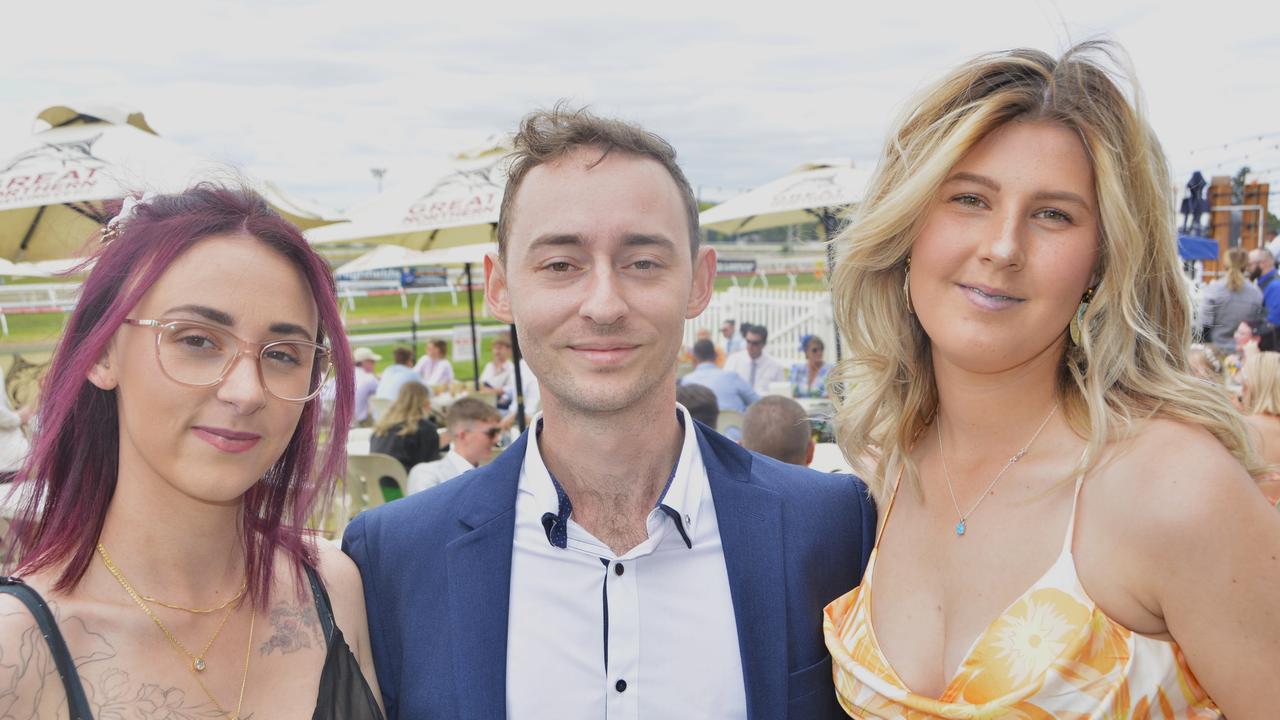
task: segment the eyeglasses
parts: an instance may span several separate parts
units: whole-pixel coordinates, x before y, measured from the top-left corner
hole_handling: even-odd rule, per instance
[[[501,432],[501,428],[496,426],[488,428],[483,433],[491,440],[496,439]]]
[[[177,383],[194,387],[211,387],[221,383],[241,356],[248,355],[256,358],[259,378],[265,390],[274,397],[289,402],[307,402],[318,395],[332,368],[330,349],[323,345],[302,340],[282,340],[260,343],[246,341],[218,327],[199,322],[183,320],[169,321],[126,318],[123,323],[138,327],[149,327],[156,332],[156,355],[161,370],[165,376]]]

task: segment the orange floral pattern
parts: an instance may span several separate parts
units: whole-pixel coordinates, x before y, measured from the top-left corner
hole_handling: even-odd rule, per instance
[[[1213,720],[1221,714],[1194,677],[1176,643],[1157,640],[1131,632],[1104,614],[1090,599],[1076,577],[1069,530],[1063,551],[1054,565],[979,636],[941,696],[935,699],[911,693],[881,653],[870,619],[870,590],[878,548],[873,550],[862,584],[824,608],[824,636],[832,657],[838,701],[851,717],[902,720],[983,720],[1001,718],[1024,720],[1200,719]]]

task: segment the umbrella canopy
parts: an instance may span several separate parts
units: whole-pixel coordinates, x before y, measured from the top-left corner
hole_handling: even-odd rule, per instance
[[[83,112],[57,105],[42,112],[37,118],[52,126],[25,138],[0,155],[0,257],[18,260],[58,259],[76,255],[118,208],[121,198],[139,192],[179,192],[197,181],[227,176],[229,169],[159,137],[139,113],[109,107]],[[284,216],[304,229],[337,221],[287,196],[270,183],[256,189]]]
[[[339,267],[334,270],[334,275],[339,277],[362,272],[387,269],[394,269],[434,264],[430,262],[422,262],[418,259],[426,253],[401,246],[391,245],[380,245],[374,249]]]
[[[490,242],[496,238],[496,227],[506,181],[508,144],[494,140],[476,151],[456,155],[443,173],[424,187],[420,185],[390,189],[369,204],[350,213],[351,221],[309,231],[306,236],[314,244],[361,242],[400,245],[420,250]]]
[[[849,159],[808,163],[784,176],[713,207],[699,214],[702,228],[728,234],[735,234],[818,221],[826,233],[836,225],[835,221],[847,207],[861,200],[871,172],[857,167]]]

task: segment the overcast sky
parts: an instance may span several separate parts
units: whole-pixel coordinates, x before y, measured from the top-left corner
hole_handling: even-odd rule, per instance
[[[720,199],[783,174],[807,160],[844,156],[872,165],[890,121],[914,91],[974,54],[1020,45],[1057,53],[1074,41],[1102,34],[1121,43],[1133,59],[1151,119],[1181,180],[1194,169],[1228,175],[1246,163],[1280,181],[1280,13],[1275,2],[1162,2],[1011,0],[966,3],[913,0],[748,3],[642,2],[579,3],[430,0],[407,3],[340,0],[171,0],[156,3],[6,2],[5,44],[0,49],[0,149],[32,131],[36,114],[46,106],[110,103],[140,109],[160,135],[333,208],[348,208],[370,198],[376,187],[369,168],[387,168],[387,184],[410,183],[450,153],[512,129],[524,113],[563,98],[641,123],[674,142],[690,180],[708,197]]]

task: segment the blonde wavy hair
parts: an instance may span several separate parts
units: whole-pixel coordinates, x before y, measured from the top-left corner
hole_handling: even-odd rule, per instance
[[[402,425],[395,434],[406,437],[416,432],[420,422],[430,418],[430,390],[423,384],[416,382],[407,382],[401,387],[396,398],[375,425],[372,434],[380,436],[387,434],[398,425]]]
[[[1250,355],[1245,361],[1242,370],[1243,384],[1246,390],[1245,411],[1252,415],[1264,414],[1276,416],[1280,416],[1280,353],[1266,351]]]
[[[1056,122],[1077,132],[1093,163],[1100,229],[1099,259],[1091,283],[1097,287],[1083,320],[1081,344],[1068,344],[1061,362],[1057,390],[1067,422],[1089,444],[1075,472],[1087,472],[1097,461],[1106,445],[1131,431],[1134,419],[1162,417],[1207,428],[1253,475],[1263,470],[1242,418],[1223,389],[1197,379],[1190,371],[1186,354],[1192,338],[1190,299],[1177,256],[1171,175],[1156,137],[1140,113],[1139,89],[1130,82],[1131,101],[1114,77],[1133,77],[1122,51],[1107,41],[1088,41],[1073,47],[1057,60],[1038,50],[1019,49],[976,57],[922,93],[896,123],[855,218],[836,240],[842,255],[832,277],[836,320],[849,346],[846,358],[833,371],[838,439],[848,459],[878,500],[884,498],[897,468],[921,492],[917,470],[908,453],[915,439],[931,422],[938,403],[928,337],[908,306],[903,291],[906,260],[937,192],[953,166],[988,133],[1016,119]]]

